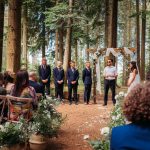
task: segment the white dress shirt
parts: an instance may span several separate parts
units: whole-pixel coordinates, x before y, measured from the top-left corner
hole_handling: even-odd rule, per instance
[[[116,67],[112,66],[109,66],[105,67],[104,71],[104,75],[105,79],[109,80],[113,80],[117,78],[115,77],[119,74],[117,74],[117,70]]]

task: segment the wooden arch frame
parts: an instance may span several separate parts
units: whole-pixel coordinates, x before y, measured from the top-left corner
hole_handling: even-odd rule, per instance
[[[98,49],[94,48],[88,48],[90,49],[86,49],[86,51],[94,55],[97,51],[97,59],[94,59],[93,62],[94,67],[93,70],[93,99],[95,105],[96,103],[96,66],[97,60],[100,56],[104,56],[106,54],[106,50],[109,48],[102,48]],[[128,59],[128,57],[125,52],[124,48],[113,48],[115,51],[121,54],[127,59]],[[136,48],[127,48],[134,53],[136,53]]]

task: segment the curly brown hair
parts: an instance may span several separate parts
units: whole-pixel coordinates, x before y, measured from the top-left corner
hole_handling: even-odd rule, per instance
[[[123,107],[123,112],[128,121],[132,122],[133,123],[139,123],[150,122],[150,82],[142,85],[143,84],[138,84],[127,96],[125,99],[125,101]]]

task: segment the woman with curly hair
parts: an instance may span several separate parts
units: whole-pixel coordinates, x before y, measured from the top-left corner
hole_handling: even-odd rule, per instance
[[[125,99],[125,101],[123,107],[123,111],[124,115],[129,122],[131,122],[130,124],[116,127],[112,129],[111,142],[111,150],[150,150],[150,82],[143,84],[139,84],[133,89],[131,91],[127,96]]]

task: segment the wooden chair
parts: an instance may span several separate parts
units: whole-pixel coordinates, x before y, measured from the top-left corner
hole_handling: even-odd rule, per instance
[[[43,95],[40,93],[36,93],[37,99],[39,102],[41,100]]]
[[[0,124],[4,118],[3,119],[4,115],[4,110],[6,105],[7,97],[3,95],[0,95]]]
[[[28,121],[31,119],[32,115],[32,99],[30,98],[24,98],[9,96],[7,96],[8,106],[8,121],[13,122],[18,122],[20,117],[22,117]]]

